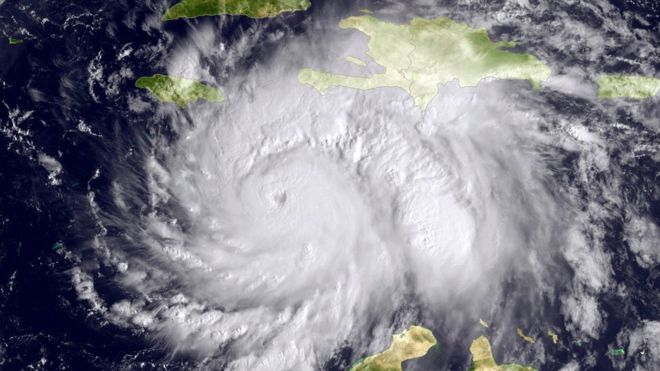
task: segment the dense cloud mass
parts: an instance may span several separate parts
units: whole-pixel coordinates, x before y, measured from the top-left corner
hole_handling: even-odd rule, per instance
[[[336,37],[330,20],[309,37],[286,37],[270,59],[225,79],[229,98],[225,106],[198,105],[184,116],[167,108],[162,117],[173,122],[178,138],[165,141],[146,162],[151,211],[120,226],[144,252],[138,259],[132,251],[113,250],[112,256],[124,267],[118,277],[123,286],[145,298],[108,303],[107,316],[117,323],[142,327],[174,344],[177,349],[211,355],[229,348],[228,367],[236,369],[313,369],[323,363],[342,342],[367,353],[383,349],[392,330],[416,321],[453,331],[486,316],[515,327],[515,319],[493,305],[506,300],[505,279],[524,279],[516,294],[531,313],[544,315],[539,301],[553,297],[574,336],[597,338],[604,320],[597,294],[612,288],[612,262],[603,245],[603,221],[611,211],[602,201],[623,207],[616,185],[597,174],[609,172],[620,179],[618,164],[610,162],[607,109],[579,99],[578,113],[565,113],[564,91],[545,91],[535,96],[524,83],[485,82],[476,88],[442,87],[426,112],[414,107],[402,91],[387,89],[359,92],[338,88],[322,96],[295,81],[298,69],[310,65],[336,65],[349,71],[353,66],[341,64],[342,49],[365,55],[364,36]],[[204,27],[170,57],[169,74],[198,78],[213,77],[201,60],[235,68],[233,60],[249,52],[259,31],[248,33],[221,54],[216,52],[218,30]],[[631,223],[632,248],[643,262],[654,261],[645,238],[658,242],[653,229],[637,219]],[[120,192],[115,200],[120,212],[129,212]],[[596,56],[604,51],[594,39],[588,42]],[[118,190],[132,186],[117,179]],[[486,25],[512,12],[496,14]],[[544,102],[557,99],[556,108]],[[390,9],[399,16],[404,9]],[[590,91],[576,87],[568,91]]]
[[[607,349],[569,349],[573,344],[594,342],[606,333],[612,348],[626,343],[630,355],[646,350],[644,358],[611,361],[617,367],[645,367],[659,360],[657,294],[642,298],[648,313],[633,308],[634,286],[626,282],[630,269],[657,273],[660,233],[648,201],[658,198],[657,182],[642,171],[658,172],[658,101],[597,101],[595,76],[623,65],[629,72],[657,74],[659,40],[652,29],[632,29],[614,6],[516,1],[490,5],[469,1],[444,4],[424,1],[363,4],[342,12],[331,4],[315,4],[310,15],[286,15],[276,27],[262,22],[236,26],[223,19],[189,24],[186,35],[163,34],[158,45],[130,45],[117,50],[115,72],[103,71],[101,54],[88,65],[90,94],[116,96],[118,83],[135,75],[123,62],[136,58],[161,59],[168,74],[218,83],[228,97],[222,105],[198,102],[185,109],[151,102],[140,92],[128,94],[129,114],[144,117],[151,109],[144,134],[133,139],[140,150],[138,164],[118,160],[89,179],[83,202],[92,216],[95,234],[65,254],[75,267],[67,271],[71,284],[95,321],[108,323],[149,339],[198,367],[237,370],[303,370],[345,368],[353,361],[386,348],[392,334],[417,323],[433,330],[443,353],[419,364],[420,369],[453,369],[469,365],[468,343],[480,333],[480,318],[493,325],[493,347],[517,361],[562,370],[590,369],[602,364]],[[474,27],[485,27],[494,40],[519,40],[517,48],[543,60],[554,72],[542,89],[535,92],[527,82],[484,80],[477,87],[441,86],[428,108],[422,111],[402,89],[386,88],[363,91],[335,87],[323,95],[296,80],[300,68],[309,67],[358,74],[363,68],[345,61],[346,54],[366,59],[366,36],[336,27],[338,20],[367,6],[384,19],[404,23],[414,16],[446,16]],[[47,154],[37,155],[53,186],[61,183],[62,164]],[[615,303],[626,303],[626,313],[644,321],[612,326]],[[100,196],[92,187],[99,176],[110,181],[109,193]],[[514,335],[519,326],[539,340],[529,346]],[[550,329],[562,334],[560,346],[542,340]],[[145,32],[156,32],[162,25],[149,17],[142,27]],[[372,73],[381,67],[371,62],[365,68]],[[617,55],[609,48],[626,46]],[[83,122],[81,131],[94,134]],[[230,38],[227,27],[237,27]]]
[[[438,106],[423,114],[401,104],[392,104],[394,92],[372,93],[367,97],[341,90],[323,97],[291,80],[272,85],[289,93],[276,101],[266,87],[253,90],[251,105],[231,105],[221,111],[194,113],[195,127],[182,133],[183,139],[167,149],[168,156],[160,162],[150,160],[151,190],[156,203],[173,202],[182,205],[181,216],[174,218],[152,213],[146,219],[142,237],[168,268],[178,272],[185,297],[216,309],[199,312],[198,303],[177,303],[174,310],[184,318],[158,318],[148,326],[176,326],[178,321],[198,323],[200,328],[188,327],[182,335],[215,347],[236,338],[235,350],[251,368],[259,367],[252,362],[286,362],[278,367],[311,368],[318,360],[309,353],[329,354],[339,343],[359,334],[372,320],[386,332],[392,315],[411,300],[432,313],[462,301],[461,312],[478,307],[508,270],[532,271],[530,264],[537,260],[534,274],[542,275],[548,257],[547,246],[560,242],[554,234],[564,226],[563,202],[554,197],[550,176],[537,152],[539,147],[547,147],[551,139],[537,132],[543,120],[512,110],[496,98],[503,95],[493,88],[462,90],[455,87],[439,97]],[[128,279],[139,291],[150,291],[151,280],[133,280],[133,275],[153,276],[151,264],[129,263]],[[268,344],[263,354],[251,354],[262,343]],[[386,336],[376,340],[379,346],[387,340]],[[275,360],[284,352],[284,360]]]

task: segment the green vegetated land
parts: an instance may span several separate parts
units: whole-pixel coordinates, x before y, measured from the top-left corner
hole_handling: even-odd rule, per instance
[[[24,40],[15,38],[13,37],[9,37],[8,40],[9,45],[16,45],[21,44],[25,41]]]
[[[366,358],[358,362],[351,367],[349,371],[402,371],[402,362],[413,359],[423,357],[431,347],[437,345],[437,341],[432,332],[428,329],[421,326],[412,326],[406,331],[392,336],[392,341],[390,347],[385,351]],[[498,365],[493,357],[490,344],[488,340],[485,336],[481,336],[473,341],[469,349],[472,357],[472,361],[469,371],[537,371],[534,367],[512,364]]]
[[[650,77],[635,75],[629,75],[614,74],[610,75],[603,75],[598,78],[597,83],[599,87],[598,97],[601,99],[621,98],[642,99],[652,98],[660,92],[660,79]]]
[[[299,81],[312,86],[323,94],[330,88],[339,86],[364,90],[383,87],[397,87],[403,89],[413,98],[416,105],[424,109],[437,93],[439,86],[456,79],[461,86],[476,86],[483,78],[512,79],[529,80],[535,89],[552,74],[550,68],[537,58],[529,54],[512,52],[504,48],[515,46],[513,42],[492,42],[485,29],[477,29],[444,17],[432,19],[414,18],[407,24],[395,24],[386,22],[370,15],[347,17],[339,23],[339,28],[360,30],[369,37],[367,54],[376,63],[383,67],[385,71],[369,76],[354,76],[338,74],[306,68],[299,72]]]
[[[421,326],[411,326],[407,331],[392,336],[392,342],[389,348],[383,352],[366,358],[352,367],[349,371],[398,371],[402,370],[402,362],[408,360],[424,356],[433,345],[438,344],[431,331]]]
[[[136,87],[146,89],[156,96],[160,100],[166,102],[173,102],[181,107],[185,107],[189,103],[202,99],[211,102],[221,102],[225,99],[221,90],[207,85],[197,81],[178,77],[156,74],[152,76],[139,77],[135,84]]]
[[[364,67],[366,67],[366,63],[362,60],[360,59],[349,55],[345,57],[348,62]]]
[[[305,10],[311,6],[310,0],[183,0],[167,10],[162,19],[165,21],[183,18],[193,18],[203,16],[226,15],[243,15],[248,17],[257,19],[274,17],[285,12],[292,12],[301,10]]]
[[[471,343],[470,350],[472,357],[472,363],[469,371],[537,371],[533,367],[516,364],[512,364],[498,365],[493,357],[489,340],[484,336],[480,336]]]

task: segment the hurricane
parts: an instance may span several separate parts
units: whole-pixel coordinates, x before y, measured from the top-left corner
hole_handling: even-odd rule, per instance
[[[119,334],[112,344],[142,339],[100,368],[162,367],[176,369],[277,370],[346,370],[395,343],[392,336],[416,325],[432,330],[439,346],[405,370],[459,369],[469,363],[472,339],[488,334],[497,358],[563,370],[645,367],[657,361],[657,297],[650,288],[657,286],[657,202],[658,98],[644,102],[600,100],[591,74],[607,39],[597,29],[609,29],[613,40],[633,40],[618,18],[594,25],[544,4],[541,11],[559,15],[553,22],[540,16],[539,25],[517,16],[530,13],[530,5],[522,0],[488,12],[488,5],[375,3],[341,6],[313,1],[304,8],[258,14],[248,21],[208,17],[193,21],[161,19],[164,4],[150,4],[148,14],[126,18],[123,25],[148,35],[144,46],[134,39],[91,55],[87,64],[79,63],[90,105],[107,101],[107,111],[94,111],[75,120],[65,117],[84,111],[82,103],[67,110],[51,104],[55,121],[84,138],[72,142],[96,154],[76,154],[68,164],[69,149],[49,150],[22,128],[33,116],[5,103],[10,124],[3,132],[17,152],[45,171],[44,183],[71,212],[61,219],[68,232],[51,248],[59,260],[54,277],[75,293],[57,305],[82,308],[75,320],[102,333]],[[478,75],[477,68],[449,58],[415,61],[425,31],[413,28],[421,15],[429,27],[451,27],[471,36],[448,34],[451,45],[494,70],[468,84],[459,76],[436,85],[434,68]],[[149,69],[185,81],[190,90],[198,80],[222,89],[213,100],[184,101],[182,94],[171,89],[149,97],[150,80],[126,93],[122,89]],[[659,60],[651,31],[637,31],[635,45],[647,58],[638,70],[658,72],[648,60]],[[386,33],[388,50],[380,50],[379,34],[363,31],[368,20],[376,30],[410,27],[406,46]],[[76,103],[73,72],[58,82],[62,99]],[[604,20],[614,12],[613,4],[579,8]],[[434,94],[418,98],[414,84],[433,84]],[[628,360],[621,360],[611,349],[627,344]],[[496,64],[508,57],[520,64],[507,70]],[[97,30],[113,36],[125,26],[108,26]],[[48,100],[34,87],[29,93],[35,102]],[[570,37],[575,43],[560,51],[555,47]],[[173,19],[184,18],[190,9],[181,6]],[[476,40],[501,54],[475,48]],[[556,35],[543,35],[551,24]],[[314,71],[314,80],[300,71]],[[411,70],[395,70],[400,63]]]
[[[530,300],[566,268],[554,267],[548,248],[582,236],[574,201],[566,193],[572,188],[556,177],[547,158],[558,158],[570,140],[567,132],[548,130],[552,123],[510,99],[512,91],[495,83],[464,91],[451,83],[426,112],[396,102],[400,92],[390,91],[368,97],[349,91],[334,91],[323,96],[296,81],[297,70],[287,67],[293,57],[287,49],[273,57],[274,63],[255,68],[248,79],[237,81],[238,94],[223,108],[200,107],[186,116],[167,110],[160,119],[175,122],[176,139],[164,138],[144,160],[145,173],[117,179],[115,200],[118,210],[102,221],[126,232],[131,246],[106,245],[119,270],[118,279],[123,287],[139,295],[137,299],[106,303],[109,318],[119,323],[140,326],[183,351],[206,357],[226,348],[234,357],[227,366],[231,369],[314,369],[342,344],[359,338],[366,350],[377,350],[385,338],[369,342],[361,329],[371,327],[375,333],[386,333],[393,320],[450,311],[444,322],[475,321],[503,296],[503,280],[512,273],[530,278],[523,290]],[[138,218],[127,205],[135,189],[144,186],[149,198]],[[202,67],[182,58],[183,62],[168,67],[174,70],[198,71]],[[573,144],[588,159],[592,153]],[[147,178],[147,184],[126,182]],[[273,81],[274,69],[283,78]],[[140,245],[137,259],[133,244]]]

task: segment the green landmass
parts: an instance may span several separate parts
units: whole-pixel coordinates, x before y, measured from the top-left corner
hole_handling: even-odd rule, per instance
[[[200,82],[179,77],[168,76],[159,74],[142,77],[136,80],[135,86],[139,88],[143,88],[148,90],[160,100],[166,102],[173,102],[181,107],[185,107],[189,103],[201,99],[211,102],[221,102],[225,99],[221,90],[209,86]]]
[[[438,344],[431,331],[421,326],[412,326],[406,331],[392,336],[392,342],[389,348],[383,352],[366,358],[352,366],[350,371],[398,371],[402,370],[402,362],[408,360],[424,356],[433,345]]]
[[[345,58],[348,62],[361,66],[366,66],[366,63],[362,60],[358,58],[351,56],[346,56]]]
[[[599,87],[598,97],[601,99],[621,98],[642,99],[652,98],[657,95],[660,90],[660,79],[650,77],[635,75],[625,75],[614,74],[610,75],[603,75],[598,78],[597,83]]]
[[[274,17],[285,12],[292,12],[301,10],[305,10],[311,6],[310,0],[182,0],[167,10],[162,19],[164,21],[182,18],[193,18],[203,16],[226,15],[243,15],[248,17],[257,19]]]
[[[535,339],[529,336],[526,336],[521,328],[517,328],[516,331],[517,335],[525,341],[531,344],[533,344],[535,343]]]
[[[25,41],[24,40],[15,38],[13,37],[9,37],[8,40],[9,45],[16,45],[21,44]]]
[[[610,354],[613,356],[624,356],[625,354],[625,350],[622,348],[616,348],[612,350],[611,349]]]
[[[367,54],[377,63],[383,67],[385,71],[369,76],[355,76],[338,74],[306,68],[299,72],[299,81],[312,86],[323,94],[330,88],[339,86],[363,90],[384,87],[397,87],[403,89],[413,98],[416,105],[424,109],[437,93],[438,87],[456,79],[461,86],[476,86],[483,78],[512,79],[529,80],[535,89],[550,76],[551,70],[540,60],[530,54],[511,52],[504,48],[515,46],[513,42],[492,42],[485,29],[476,29],[444,17],[432,19],[414,18],[407,24],[395,24],[382,21],[371,15],[347,17],[338,24],[341,29],[355,29],[364,33],[369,37]]]
[[[472,363],[468,371],[537,371],[533,367],[516,364],[510,364],[498,365],[493,357],[490,344],[488,340],[485,336],[480,336],[471,343],[470,348],[470,352],[472,356]]]

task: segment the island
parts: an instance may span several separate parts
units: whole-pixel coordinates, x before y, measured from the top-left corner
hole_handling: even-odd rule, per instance
[[[402,89],[413,98],[415,105],[424,110],[437,93],[439,86],[456,79],[461,87],[475,86],[484,78],[529,80],[535,90],[552,74],[550,68],[531,54],[513,52],[506,49],[515,46],[514,42],[492,42],[485,29],[471,27],[444,17],[432,19],[414,18],[407,24],[397,24],[383,21],[371,15],[362,15],[345,18],[338,24],[341,29],[355,29],[369,36],[367,54],[376,63],[383,67],[385,71],[367,76],[358,76],[339,74],[305,68],[299,71],[299,82],[315,87],[322,95],[329,89],[335,87],[344,87],[364,90],[385,87],[394,87]]]
[[[362,60],[360,59],[349,55],[344,58],[349,62],[355,64],[359,66],[365,67],[366,65],[366,63]]]
[[[402,333],[393,335],[391,344],[389,348],[383,352],[366,358],[351,367],[350,371],[398,371],[402,370],[402,362],[408,360],[423,357],[431,347],[437,344],[437,341],[430,330],[420,326],[412,326],[407,330]]]
[[[516,364],[512,364],[498,365],[493,357],[489,341],[485,336],[481,336],[472,342],[469,349],[472,356],[472,362],[469,371],[537,371],[533,367]]]
[[[13,37],[9,37],[8,40],[9,45],[16,45],[21,44],[25,41],[24,40],[15,38]]]
[[[139,88],[147,89],[160,100],[164,102],[175,102],[179,107],[184,107],[189,103],[202,99],[211,102],[221,102],[225,99],[222,91],[197,81],[183,78],[158,74],[141,77],[135,81],[135,86]]]
[[[610,350],[609,354],[613,356],[618,356],[616,357],[624,356],[625,354],[625,350],[622,348],[617,348]]]
[[[173,20],[181,18],[192,18],[204,16],[227,15],[243,15],[248,17],[257,19],[274,17],[282,13],[305,10],[311,6],[310,0],[182,0],[167,10],[162,18],[163,21]]]
[[[598,94],[599,99],[627,98],[634,99],[647,99],[656,96],[660,90],[660,79],[645,76],[616,74],[606,74],[600,76],[597,81],[599,89]]]
[[[533,344],[535,343],[535,339],[529,336],[525,335],[522,329],[521,328],[517,328],[516,330],[516,334],[525,341],[531,344]]]

